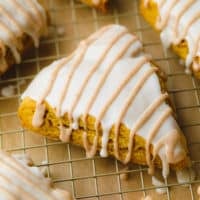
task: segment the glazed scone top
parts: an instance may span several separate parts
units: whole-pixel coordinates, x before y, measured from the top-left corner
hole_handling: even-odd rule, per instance
[[[47,18],[45,9],[35,0],[0,0],[0,14],[1,12],[0,21],[0,45],[3,55],[0,61],[2,70],[6,68],[7,64],[5,58],[5,45],[10,49],[12,53],[16,63],[20,63],[21,57],[19,51],[22,47],[22,43],[21,39],[24,33],[31,37],[33,41],[35,46],[38,47],[39,43],[39,37],[46,34],[47,30]]]
[[[52,184],[48,178],[45,178],[39,168],[33,166],[33,162],[29,156],[25,155],[10,155],[6,152],[0,151],[0,199],[7,200],[29,200],[27,199],[34,200],[39,200],[43,199],[48,200],[72,200],[71,195],[66,191],[53,187]]]
[[[186,67],[186,72],[189,71],[189,68],[193,62],[193,67],[195,71],[200,71],[200,64],[193,59],[200,56],[200,0],[154,0],[157,4],[159,15],[157,19],[156,27],[161,31],[161,39],[165,47],[169,47],[172,44],[177,45],[183,40],[187,41],[188,47],[188,52],[185,63],[187,68]],[[149,0],[147,0],[147,4]]]
[[[100,154],[103,158],[107,156],[107,146],[111,127],[115,124],[114,154],[120,160],[119,156],[118,141],[119,128],[121,123],[125,125],[131,130],[127,156],[123,162],[128,163],[130,160],[133,147],[133,141],[134,133],[142,136],[146,141],[147,162],[151,168],[150,152],[149,147],[150,143],[154,145],[154,156],[158,154],[161,157],[163,165],[163,175],[167,176],[169,172],[169,163],[176,163],[185,157],[187,151],[179,129],[176,122],[172,116],[172,109],[164,102],[168,96],[166,93],[162,95],[158,77],[156,73],[157,68],[153,67],[149,60],[149,56],[143,53],[141,43],[136,37],[129,33],[125,27],[117,25],[111,25],[102,28],[87,39],[81,42],[77,49],[68,57],[54,62],[48,67],[42,70],[31,83],[22,96],[22,99],[29,97],[37,102],[36,109],[32,122],[34,126],[38,127],[42,126],[45,110],[44,101],[48,102],[56,111],[57,116],[61,117],[67,112],[72,125],[68,128],[64,128],[60,119],[60,138],[64,141],[69,141],[72,130],[78,128],[78,119],[82,114],[85,125],[88,114],[94,116],[96,120],[95,125],[96,135],[92,147],[88,144],[86,132],[83,136],[83,141],[87,156],[91,157],[96,153],[99,133],[98,129],[100,123],[103,128],[101,149]]]

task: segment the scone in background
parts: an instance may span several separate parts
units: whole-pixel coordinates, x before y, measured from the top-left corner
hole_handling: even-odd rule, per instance
[[[22,152],[28,152],[39,166],[48,166],[48,175],[52,177],[57,186],[63,188],[70,190],[77,199],[107,199],[140,199],[146,195],[150,195],[155,199],[198,199],[196,191],[197,187],[200,183],[200,157],[199,153],[200,149],[200,95],[199,91],[200,87],[200,82],[192,77],[184,74],[184,69],[181,65],[178,59],[173,53],[164,51],[160,43],[158,34],[145,23],[143,19],[139,14],[138,1],[126,0],[115,0],[109,12],[105,14],[85,6],[73,0],[46,0],[52,21],[49,30],[49,37],[42,40],[39,50],[33,49],[21,65],[16,67],[0,78],[0,144],[3,149],[17,153]],[[190,182],[187,187],[183,187],[176,183],[176,179],[172,173],[166,184],[167,194],[159,196],[155,191],[156,188],[151,184],[151,178],[147,173],[147,169],[143,167],[134,165],[130,171],[130,179],[121,181],[119,176],[123,171],[123,166],[115,160],[98,158],[98,156],[93,159],[86,159],[84,151],[79,148],[46,139],[22,129],[18,120],[17,111],[20,95],[40,69],[49,64],[54,60],[68,54],[76,47],[80,40],[84,38],[97,29],[102,26],[111,23],[119,23],[127,26],[132,32],[136,33],[143,42],[145,50],[153,55],[153,59],[159,64],[168,77],[168,87],[176,108],[178,120],[188,140],[192,160],[197,173],[197,178],[195,182]],[[11,92],[7,98],[4,92],[6,87],[11,88]]]

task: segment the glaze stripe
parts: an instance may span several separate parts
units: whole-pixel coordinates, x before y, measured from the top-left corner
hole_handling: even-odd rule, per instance
[[[150,110],[146,110],[143,114],[135,123],[133,127],[130,132],[128,148],[128,152],[124,161],[124,163],[126,163],[130,162],[132,153],[133,145],[133,141],[134,136],[137,131],[148,119],[151,115],[153,113],[149,112],[148,111]],[[135,87],[131,93],[130,97],[128,98],[127,105],[126,103],[124,108],[123,108],[120,116],[124,117],[124,111],[127,111],[128,108],[136,96],[139,91],[143,86],[148,79],[157,69],[158,68],[152,67],[146,72],[145,73],[141,80],[137,83]]]
[[[39,43],[39,36],[38,29],[39,31],[39,26],[37,26],[37,21],[32,17],[31,13],[26,11],[24,7],[16,0],[11,0],[13,4],[13,5],[18,11],[19,12],[27,19],[30,27],[35,27],[33,28],[32,28],[32,32],[29,32],[29,34],[32,38],[34,42],[34,45],[37,47]]]
[[[86,117],[95,99],[95,95],[96,97],[98,93],[110,71],[111,71],[113,67],[120,57],[122,57],[125,52],[130,46],[132,44],[132,40],[129,40],[124,49],[120,49],[120,53],[115,57],[109,66],[107,66],[107,69],[102,76],[102,78],[99,83],[96,87],[92,96],[91,99],[89,99],[85,110],[83,120],[85,124],[86,121]],[[85,80],[84,83],[80,89],[78,93],[77,97],[72,106],[70,113],[72,113],[75,107],[78,102],[78,99],[82,96],[80,95],[84,92],[84,88],[94,73],[99,67],[102,62],[109,51],[116,42],[128,32],[125,30],[115,37],[113,39],[110,44],[109,44],[96,64],[94,68],[92,68],[91,72],[88,73],[88,75]]]
[[[49,200],[54,199],[49,195],[48,190],[49,186],[44,184],[41,184],[41,178],[35,175],[30,171],[25,166],[21,164],[13,158],[1,152],[0,155],[0,166],[1,177],[7,181],[11,182],[11,183],[15,182],[17,188],[22,192],[23,192],[23,195],[27,195],[28,198],[33,199],[39,199],[42,197]],[[26,185],[31,187],[22,187]],[[34,186],[38,185],[41,187],[36,187]],[[6,170],[9,173],[5,173]],[[34,188],[34,191],[31,189]],[[17,192],[18,190],[14,191]],[[14,180],[11,179],[14,178]]]
[[[57,116],[60,116],[61,114],[60,109],[61,111],[62,104],[63,102],[69,87],[71,79],[72,79],[74,73],[77,69],[83,58],[87,49],[88,49],[90,44],[95,41],[96,37],[100,36],[100,35],[105,33],[109,28],[109,26],[107,26],[102,29],[98,31],[97,31],[95,35],[90,37],[86,40],[81,42],[79,46],[81,52],[80,54],[77,50],[77,53],[79,53],[79,57],[78,58],[74,60],[74,62],[71,67],[71,69],[69,73],[67,79],[66,77],[66,82],[64,84],[62,92],[61,90],[61,95],[57,109]],[[70,112],[68,113],[69,117],[69,121],[72,122],[72,117]],[[100,61],[94,66],[95,69],[96,65],[98,66]],[[81,92],[80,90],[79,94]],[[83,84],[84,85],[87,83]],[[114,39],[115,41],[115,38]]]
[[[109,74],[118,60],[123,56],[133,43],[135,40],[136,42],[136,38],[131,38],[124,46],[116,56],[107,68],[102,76],[102,77],[99,82],[95,88],[91,98],[89,99],[84,112],[83,118],[84,124],[87,124],[86,119],[91,108],[94,103],[95,99],[95,98],[98,94],[100,90],[103,86],[107,77],[109,76]],[[94,147],[91,148],[93,153],[86,152],[88,156],[89,154],[91,158],[93,156],[96,154],[97,146],[97,142],[96,140],[93,145]],[[100,119],[98,115],[96,118],[95,127],[95,131],[97,135],[100,135],[98,134],[99,124],[101,119]],[[103,141],[104,137],[108,137],[108,135],[104,132],[102,139]],[[105,146],[102,142],[102,147],[105,149],[107,145],[106,143]],[[98,140],[98,136],[94,139]],[[103,107],[102,109],[104,109]],[[85,128],[86,130],[86,127]]]
[[[168,18],[169,20],[170,12],[165,12],[164,16],[160,17],[162,16],[158,16],[157,23],[156,22],[156,27],[159,29],[161,29],[166,26],[167,22]],[[169,9],[167,10],[171,10],[175,4],[176,4],[178,0],[172,0],[170,1],[166,1],[166,4],[163,4],[163,2],[161,3],[160,8],[161,9],[164,5]]]
[[[160,117],[160,119],[158,119],[158,123],[153,126],[149,134],[149,136],[146,142],[146,157],[147,163],[149,167],[149,174],[153,174],[154,168],[153,169],[153,164],[151,160],[150,153],[150,145],[153,139],[156,135],[158,132],[158,131],[167,118],[172,115],[172,109],[170,108],[166,108],[168,109],[164,110]],[[169,97],[167,96],[163,98]],[[164,100],[160,101],[163,102],[163,101]],[[167,141],[166,142],[167,144]]]
[[[24,187],[23,190],[24,190],[29,193],[30,191],[31,193],[31,195],[37,196],[39,197],[41,195],[48,197],[48,194],[46,194],[47,190],[46,192],[42,190],[42,188],[36,187],[35,186],[36,183],[32,181],[29,177],[21,173],[18,169],[11,165],[10,166],[8,162],[3,163],[5,162],[0,162],[0,172],[2,172],[2,173],[9,170],[10,174],[11,175],[9,176],[8,174],[3,174],[9,178],[12,178],[10,176],[11,176],[12,176],[21,181],[22,185],[30,185],[32,189]],[[35,192],[31,192],[32,190],[33,187],[35,190]],[[29,174],[31,174],[30,171]],[[41,183],[40,185],[42,186]],[[38,181],[37,182],[38,184]],[[43,188],[44,189],[44,186]]]
[[[68,142],[71,134],[72,128],[72,118],[73,120],[72,114],[75,107],[78,102],[78,99],[80,99],[84,89],[93,74],[99,67],[101,63],[104,59],[110,48],[128,31],[125,29],[111,39],[105,50],[95,64],[92,66],[91,71],[89,71],[85,78],[83,83],[81,86],[78,90],[76,98],[73,103],[71,108],[72,109],[68,111],[68,116],[70,124],[70,126],[65,132],[63,129],[62,124],[60,124],[61,128],[61,138]],[[70,81],[72,78],[76,68],[73,65],[72,69],[72,73],[69,73],[68,77],[69,77],[66,85],[64,85],[64,91],[60,94],[62,94],[62,99],[58,105],[59,105],[58,108],[60,109],[62,105],[63,100],[66,95],[68,87],[69,87]],[[85,52],[88,47],[89,49],[89,44],[95,40],[96,38],[94,37],[92,37],[82,44],[85,44],[89,43],[83,51],[82,50],[83,54],[81,54],[81,59],[74,60],[76,61],[80,63],[81,63],[82,60]],[[97,37],[104,33],[104,32],[109,30],[109,27],[105,27],[107,28],[102,29],[99,33],[95,35]]]
[[[19,193],[18,195],[19,191],[22,196],[23,193],[23,198],[27,198],[31,200],[36,200],[36,198],[34,197],[28,192],[20,185],[19,184],[15,185],[14,185],[10,176],[6,175],[1,173],[0,181],[0,189],[2,189],[3,187],[4,192],[5,192],[11,196],[9,197],[5,197],[9,199],[5,199],[8,200],[10,199],[8,198],[11,198],[13,200],[19,199],[18,197]],[[11,184],[13,188],[14,186],[14,189],[11,189],[10,186]],[[4,194],[6,193],[0,193],[0,195]],[[19,177],[15,177],[15,181],[17,178]],[[9,168],[8,170],[13,170]],[[1,169],[0,171],[1,172]]]
[[[13,18],[13,17],[6,9],[6,8],[1,5],[0,6],[0,10],[1,14],[5,16],[5,18],[0,19],[3,20],[7,20],[14,24],[18,31],[21,32],[21,28],[22,28],[20,24],[19,24],[15,18]]]
[[[86,76],[86,77],[82,85],[77,93],[77,96],[72,106],[71,110],[68,111],[68,117],[70,125],[68,129],[63,127],[61,119],[60,119],[59,125],[60,124],[59,130],[60,128],[60,138],[62,141],[69,142],[73,126],[73,121],[72,113],[74,108],[78,102],[78,100],[81,96],[82,95],[82,91],[87,84],[89,80],[92,75],[98,68],[104,58],[112,45],[121,37],[127,32],[127,30],[123,30],[120,34],[114,37],[113,38],[108,45],[108,46],[103,53],[99,59],[94,65]],[[106,26],[98,31],[93,35],[86,40],[87,41],[82,41],[80,44],[81,54],[80,52],[80,57],[74,61],[75,64],[71,66],[71,71],[70,71],[65,83],[64,84],[63,88],[65,88],[61,92],[61,96],[57,109],[57,116],[60,116],[61,107],[69,87],[71,79],[73,78],[73,75],[78,68],[79,65],[84,57],[86,51],[90,46],[96,39],[97,38],[103,34],[108,31],[110,26]],[[76,122],[76,118],[75,120],[75,124]]]
[[[187,2],[183,3],[183,5],[180,11],[176,17],[175,22],[173,27],[174,31],[174,35],[175,33],[174,37],[177,37],[178,34],[177,29],[179,21],[183,15],[186,10],[193,4],[195,0],[188,0]]]
[[[73,54],[68,57],[62,60],[59,64],[53,71],[49,81],[46,86],[45,90],[44,91],[40,96],[39,100],[37,101],[35,111],[33,116],[32,123],[35,127],[39,127],[43,124],[45,111],[46,111],[46,107],[43,103],[44,100],[50,92],[55,80],[55,77],[58,73],[60,69],[61,68],[63,67],[65,63],[69,62]]]
[[[134,98],[137,94],[145,82],[148,77],[154,72],[156,71],[154,70],[156,69],[152,68],[150,69],[149,70],[147,74],[146,72],[146,76],[145,74],[142,79],[138,81],[138,82],[132,90],[129,96],[125,102],[122,106],[121,112],[119,114],[119,118],[118,116],[117,120],[115,124],[115,130],[114,147],[114,153],[117,158],[119,158],[118,145],[118,138],[120,125],[122,120],[126,113]],[[147,62],[148,59],[149,58],[144,56],[140,58],[136,66],[135,65],[136,71],[135,73],[137,73],[140,68]]]

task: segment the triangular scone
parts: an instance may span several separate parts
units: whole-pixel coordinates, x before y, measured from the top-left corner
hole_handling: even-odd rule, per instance
[[[172,0],[165,1],[161,0],[141,0],[140,10],[145,19],[154,27],[161,32],[160,36],[163,44],[166,48],[171,47],[181,58],[185,60],[186,71],[187,73],[191,71],[198,78],[200,78],[200,0],[182,0],[178,1]]]
[[[47,33],[47,20],[46,11],[41,3],[45,0],[40,0],[40,4],[37,0],[0,0],[0,15],[1,13],[0,22],[0,75],[4,73],[11,65],[20,63],[22,54],[31,46],[38,47],[39,43],[39,38]]]
[[[163,175],[167,176],[169,172],[169,164],[175,168],[182,168],[188,166],[187,157],[187,150],[184,137],[173,116],[173,111],[167,102],[168,96],[164,89],[164,83],[158,72],[158,68],[150,62],[150,57],[143,53],[141,43],[136,36],[130,34],[125,27],[117,25],[110,25],[102,28],[85,40],[83,40],[75,51],[69,56],[54,62],[39,73],[22,95],[22,100],[19,110],[19,116],[24,127],[39,133],[50,138],[59,139],[65,142],[69,142],[84,147],[88,157],[94,156],[98,150],[103,158],[111,155],[125,163],[132,162],[142,164],[148,164],[152,172],[154,164],[163,168]]]
[[[107,5],[109,0],[79,0],[86,4],[90,6],[98,9],[105,12],[107,9]]]
[[[7,153],[0,150],[0,199],[3,200],[31,200],[29,199],[36,200],[73,200],[69,192],[58,188],[54,188],[49,178],[46,178],[42,172],[39,168],[34,166],[32,159],[28,155],[16,154],[10,155]]]

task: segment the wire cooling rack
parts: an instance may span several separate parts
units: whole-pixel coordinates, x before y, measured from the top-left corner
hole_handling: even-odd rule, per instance
[[[99,200],[117,199],[118,200],[128,200],[141,199],[149,195],[154,199],[165,200],[163,199],[172,200],[178,199],[187,200],[194,200],[198,199],[197,192],[197,188],[200,183],[200,82],[191,76],[185,74],[184,69],[176,56],[169,51],[165,51],[160,43],[158,34],[147,25],[139,14],[138,7],[138,1],[130,0],[115,0],[108,13],[102,13],[73,0],[47,0],[51,21],[49,28],[49,36],[41,41],[40,48],[31,51],[21,65],[13,67],[7,74],[0,78],[0,88],[1,92],[5,87],[9,87],[14,91],[7,97],[0,94],[0,145],[2,149],[16,153],[27,153],[31,155],[37,166],[42,167],[47,167],[47,174],[51,177],[56,186],[70,190],[76,199]],[[159,64],[168,77],[168,88],[176,108],[178,121],[187,139],[193,165],[197,173],[197,177],[195,181],[189,182],[185,185],[176,183],[175,174],[172,172],[163,187],[167,188],[167,194],[160,195],[155,192],[156,187],[151,184],[151,178],[147,173],[147,168],[141,166],[135,165],[129,170],[125,170],[122,165],[113,159],[103,159],[98,156],[92,159],[86,159],[84,151],[76,147],[56,141],[49,140],[41,136],[32,133],[22,128],[17,117],[17,109],[19,105],[20,96],[29,83],[40,70],[54,60],[63,57],[72,51],[76,47],[80,40],[84,38],[102,26],[111,23],[117,23],[122,24],[128,27],[130,31],[136,33],[143,42],[145,50],[153,55],[154,60]],[[128,180],[123,180],[119,177],[126,171],[130,176]]]

